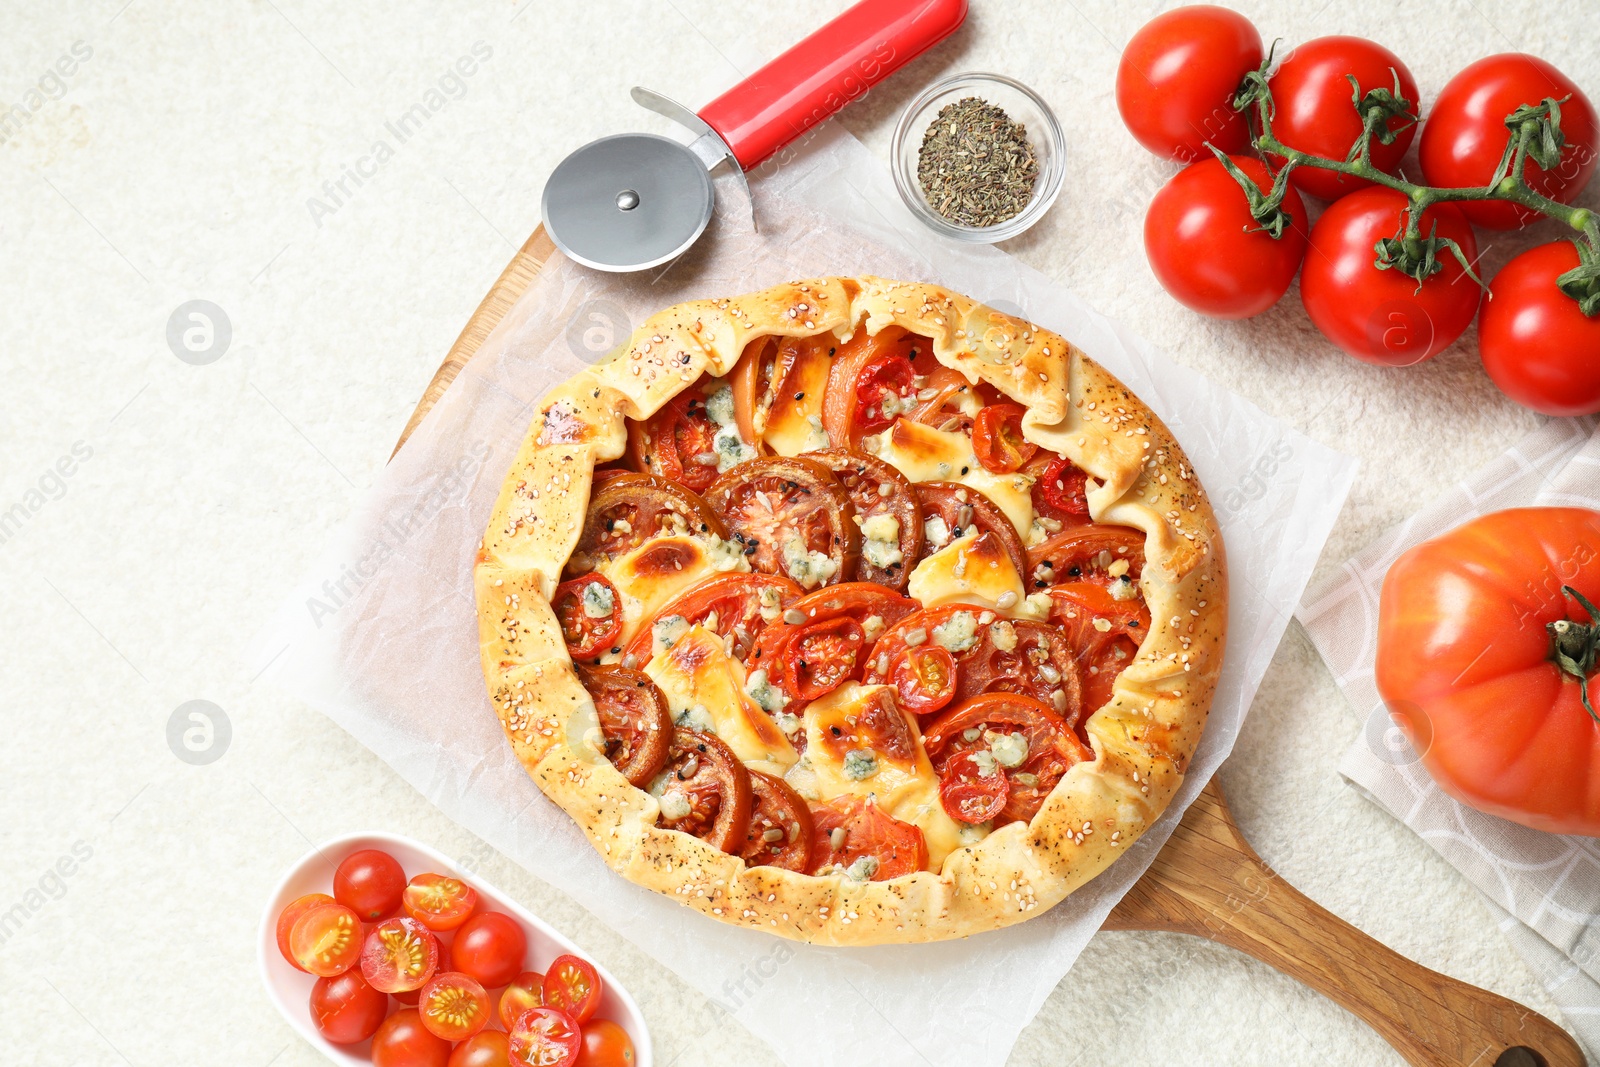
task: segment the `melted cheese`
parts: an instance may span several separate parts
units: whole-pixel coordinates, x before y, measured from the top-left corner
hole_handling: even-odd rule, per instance
[[[825,347],[808,345],[803,348],[784,384],[784,393],[775,400],[762,433],[763,440],[777,455],[790,456],[828,447],[829,443],[820,427],[827,380],[832,362]]]
[[[778,774],[798,760],[798,755],[770,717],[745,694],[745,673],[741,663],[729,656],[721,638],[703,626],[694,627],[676,641],[670,650],[654,657],[644,669],[661,690],[675,717],[688,713],[708,716],[713,730],[741,760]]]
[[[719,572],[718,555],[713,544],[702,538],[690,536],[663,536],[649,539],[636,548],[599,567],[598,571],[611,581],[621,597],[623,625],[616,647],[626,647],[646,620],[650,619],[667,601],[699,581]],[[618,657],[607,650],[601,659],[613,663]]]
[[[825,801],[842,795],[871,796],[892,817],[919,827],[924,833],[931,865],[936,871],[950,851],[961,846],[960,825],[946,814],[939,799],[939,781],[924,750],[915,724],[907,716],[906,729],[910,742],[910,753],[897,757],[886,752],[861,730],[863,713],[883,691],[893,693],[892,687],[847,683],[807,706],[802,720],[807,738],[806,757],[789,775],[791,784],[804,794]],[[892,698],[886,703],[891,714],[905,716]]]
[[[911,573],[907,592],[926,608],[958,603],[976,605],[1011,615],[1023,614],[1026,610],[1026,590],[1013,562],[996,537],[988,533],[972,533],[959,538],[923,559]]]
[[[901,418],[876,439],[881,443],[877,455],[894,466],[913,482],[936,481],[956,482],[981,492],[1003,511],[1018,531],[1028,531],[1032,524],[1031,477],[1019,473],[996,475],[977,463],[968,435],[959,431],[943,432],[929,426]]]

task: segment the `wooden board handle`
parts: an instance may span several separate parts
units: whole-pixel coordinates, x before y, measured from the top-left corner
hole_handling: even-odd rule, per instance
[[[1239,950],[1310,986],[1364,1020],[1416,1067],[1584,1067],[1585,1057],[1576,1042],[1554,1022],[1522,1005],[1428,969],[1404,957],[1335,916],[1293,888],[1259,858],[1240,833],[1215,782],[1203,791],[1151,868],[1112,913],[1104,928],[1176,931],[1210,939]]]

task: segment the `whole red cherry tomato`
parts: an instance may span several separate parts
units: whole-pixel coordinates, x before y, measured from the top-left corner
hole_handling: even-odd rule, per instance
[[[1144,236],[1147,258],[1160,283],[1176,299],[1193,310],[1214,318],[1239,319],[1259,314],[1274,305],[1289,287],[1302,261],[1307,244],[1306,211],[1297,191],[1287,190],[1283,206],[1294,222],[1278,239],[1271,236],[1252,218],[1245,192],[1217,158],[1200,161],[1178,173],[1156,194],[1145,217]],[[1272,187],[1272,178],[1259,159],[1233,155],[1232,160],[1263,193]]]
[[[336,976],[319,978],[314,985],[310,999],[310,1014],[319,1032],[329,1041],[336,1044],[351,1044],[363,1041],[374,1034],[384,1020],[388,1007],[388,996],[367,983],[359,971],[353,969]]]
[[[1375,681],[1394,719],[1408,735],[1425,768],[1446,793],[1475,808],[1551,833],[1600,836],[1600,724],[1583,705],[1581,676],[1553,661],[1558,647],[1580,664],[1600,635],[1590,615],[1563,587],[1600,602],[1600,513],[1577,508],[1524,508],[1491,513],[1410,549],[1395,562],[1385,578],[1380,603]],[[1590,704],[1600,699],[1600,688],[1588,677]]]
[[[1312,229],[1301,282],[1302,301],[1312,321],[1327,338],[1350,355],[1369,363],[1404,367],[1431,358],[1455,340],[1471,322],[1480,302],[1480,288],[1448,249],[1438,253],[1441,269],[1419,285],[1416,279],[1393,269],[1381,270],[1375,266],[1375,242],[1402,234],[1408,200],[1402,193],[1383,187],[1371,187],[1346,195],[1329,206]],[[1420,226],[1425,237],[1437,226],[1438,237],[1454,239],[1469,262],[1477,259],[1476,239],[1464,216],[1450,204],[1438,204],[1425,213]]]
[[[602,1019],[593,1021],[583,1027],[582,1038],[583,1050],[579,1060],[579,1067],[633,1067],[636,1063],[636,1054],[630,1037],[620,1025],[610,1020]]]
[[[1152,153],[1188,163],[1208,157],[1207,141],[1228,153],[1246,152],[1250,145],[1250,133],[1242,114],[1232,108],[1233,97],[1245,75],[1261,65],[1263,54],[1261,38],[1253,24],[1236,12],[1210,5],[1194,5],[1162,13],[1137,31],[1122,53],[1116,80],[1116,103],[1125,124],[1138,142]]]
[[[1579,87],[1552,65],[1532,55],[1508,53],[1486,57],[1465,68],[1445,86],[1429,112],[1420,137],[1419,160],[1427,184],[1448,187],[1486,186],[1494,174],[1512,134],[1503,122],[1519,105],[1536,105],[1546,98],[1571,98],[1560,104],[1560,127],[1566,141],[1557,166],[1548,172],[1529,159],[1523,178],[1538,194],[1570,204],[1594,173],[1599,145],[1595,108]],[[1516,229],[1543,217],[1510,201],[1479,201],[1460,204],[1470,221],[1488,229]]]
[[[1396,73],[1399,77],[1400,95],[1411,103],[1412,113],[1417,114],[1418,90],[1410,71],[1391,51],[1371,41],[1353,36],[1320,37],[1297,46],[1287,55],[1269,81],[1275,107],[1271,127],[1278,140],[1297,150],[1342,161],[1363,133],[1363,122],[1352,97],[1377,89],[1394,90]],[[1318,168],[1300,167],[1291,172],[1290,181],[1305,193],[1330,200],[1371,184],[1365,180]],[[1373,136],[1368,161],[1379,170],[1394,175],[1415,134],[1416,123],[1399,115],[1390,118],[1386,126],[1398,136],[1387,146]],[[1351,75],[1359,82],[1360,93],[1356,95],[1350,82]]]
[[[451,1043],[432,1034],[422,1024],[419,1011],[415,1008],[402,1008],[385,1020],[373,1038],[370,1055],[373,1067],[447,1067],[452,1048]]]
[[[1578,252],[1572,242],[1564,240],[1532,248],[1509,261],[1493,279],[1479,322],[1479,346],[1484,368],[1496,385],[1513,400],[1542,413],[1559,416],[1582,416],[1600,411],[1600,317],[1584,316],[1577,302],[1556,288],[1556,277],[1580,264]]]
[[[473,916],[458,931],[451,949],[452,965],[459,971],[475,979],[488,990],[506,985],[523,971],[523,960],[527,950],[526,936],[520,923],[504,913],[489,911]]]
[[[364,849],[351,854],[338,865],[333,880],[334,896],[337,902],[354,910],[363,921],[372,922],[393,915],[400,908],[406,877],[400,864],[389,854],[380,850]]]

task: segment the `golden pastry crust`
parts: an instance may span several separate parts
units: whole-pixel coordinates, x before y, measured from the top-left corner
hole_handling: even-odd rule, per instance
[[[652,316],[610,360],[586,370],[547,393],[506,479],[478,554],[476,582],[483,666],[492,701],[518,758],[539,787],[574,818],[614,871],[720,920],[802,941],[839,945],[924,942],[965,936],[1010,925],[1048,909],[1105,868],[1152,824],[1174,796],[1201,735],[1222,664],[1227,608],[1225,558],[1215,516],[1183,452],[1161,421],[1119,381],[1062,338],[934,285],[861,277],[800,281],[729,299],[682,303]],[[1030,823],[1012,823],[949,855],[942,868],[875,883],[751,866],[684,833],[657,828],[658,800],[627,782],[590,742],[599,731],[593,705],[577,680],[549,602],[583,526],[594,466],[624,454],[627,418],[646,419],[704,372],[725,375],[753,338],[881,329],[892,324],[931,338],[938,361],[990,384],[1028,409],[1023,423],[1026,438],[1073,461],[1093,478],[1088,499],[1095,520],[1138,528],[1147,535],[1141,587],[1153,623],[1137,655],[1117,678],[1112,700],[1087,718],[1086,731],[1097,758],[1071,767]]]

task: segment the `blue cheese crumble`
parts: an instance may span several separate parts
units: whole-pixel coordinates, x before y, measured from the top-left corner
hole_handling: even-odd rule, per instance
[[[585,616],[594,619],[601,619],[609,617],[615,609],[615,596],[610,587],[601,581],[592,581],[585,586],[582,597],[582,605]]]
[[[857,782],[878,774],[878,762],[876,754],[870,749],[850,749],[846,754],[843,764],[843,772],[846,777]]]
[[[792,579],[803,588],[812,589],[822,585],[838,571],[838,563],[824,552],[807,550],[805,544],[797,537],[792,537],[782,545],[785,570]]]
[[[687,619],[679,615],[669,615],[656,620],[652,626],[652,657],[670,650],[690,628]]]
[[[748,675],[745,686],[745,692],[758,707],[767,712],[780,712],[790,699],[780,690],[773,686],[770,682],[767,670],[759,668]]]
[[[756,458],[757,450],[743,441],[737,426],[731,385],[721,381],[708,395],[705,402],[707,416],[719,427],[713,437],[713,447],[717,460],[718,473],[724,472],[739,463]]]
[[[899,545],[900,524],[898,519],[886,512],[870,516],[860,523],[863,536],[862,556],[865,561],[876,568],[885,569],[902,562],[904,558]]]
[[[940,646],[952,652],[965,651],[973,647],[977,639],[977,623],[973,613],[963,611],[955,613],[948,621],[933,628],[933,639]]]

